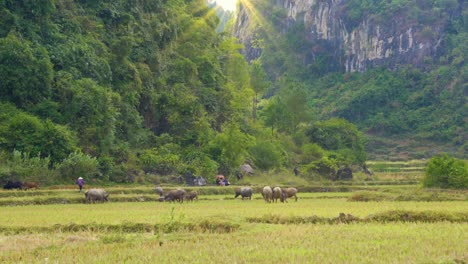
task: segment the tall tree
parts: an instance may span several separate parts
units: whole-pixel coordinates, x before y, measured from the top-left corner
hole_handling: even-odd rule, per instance
[[[19,107],[25,108],[26,107],[46,99],[50,96],[51,88],[51,84],[53,76],[52,66],[47,51],[42,47],[38,47],[28,41],[19,40],[15,35],[11,34],[4,38],[0,38],[0,100],[12,102]]]
[[[263,94],[270,84],[270,83],[267,78],[266,74],[261,64],[260,60],[255,60],[251,62],[250,69],[250,84],[254,92],[252,111],[252,117],[254,121],[255,122],[257,118],[257,107],[259,100],[259,96]]]

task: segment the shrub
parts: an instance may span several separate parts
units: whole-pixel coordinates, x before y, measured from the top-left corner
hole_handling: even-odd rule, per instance
[[[219,172],[228,175],[234,172],[246,159],[248,152],[247,150],[254,144],[254,138],[251,136],[242,132],[237,124],[227,124],[219,134],[211,141],[207,147],[207,151],[213,160],[219,164]]]
[[[218,166],[217,162],[213,160],[206,154],[201,151],[195,149],[191,149],[183,156],[183,161],[186,165],[186,169],[194,174],[194,175],[201,176],[215,175],[217,171]]]
[[[182,166],[181,159],[178,153],[175,153],[172,149],[162,146],[163,147],[144,150],[140,155],[139,160],[141,163],[142,169],[147,173],[155,173],[164,175],[168,175],[177,172],[183,169],[179,168]]]
[[[266,170],[272,169],[282,164],[282,152],[279,146],[271,142],[267,141],[260,141],[250,149],[250,154],[256,166],[261,169]]]
[[[49,169],[50,158],[41,158],[39,155],[35,157],[31,157],[28,153],[23,153],[19,151],[14,150],[11,156],[7,158],[7,153],[3,153],[4,157],[0,158],[1,159],[6,158],[5,162],[0,162],[0,182],[4,182],[8,180],[14,180],[31,181],[38,182],[42,184],[46,184],[50,182],[54,175],[54,171]]]
[[[468,173],[467,162],[463,160],[451,157],[446,154],[442,154],[434,157],[428,162],[423,183],[425,187],[455,188],[468,188]]]
[[[305,164],[318,160],[319,160],[326,155],[325,151],[318,144],[312,143],[308,143],[310,144],[304,144],[302,147],[302,151],[303,155],[301,157],[301,162]]]
[[[356,164],[361,164],[366,161],[367,157],[364,149],[365,139],[361,132],[357,128],[356,126],[343,119],[334,118],[323,122],[316,122],[306,130],[306,135],[309,137],[310,141],[315,143],[325,150],[330,150],[338,152],[344,161],[349,161]]]
[[[41,158],[49,158],[51,163],[55,164],[61,162],[70,153],[76,149],[76,138],[72,132],[65,126],[55,124],[49,120],[44,121],[30,114],[17,109],[13,105],[0,103],[0,139],[2,139],[2,149],[9,151],[17,150],[32,156],[38,156]]]
[[[85,179],[97,179],[100,175],[98,168],[99,165],[97,159],[90,156],[86,154],[76,152],[71,154],[59,165],[58,169],[60,173],[62,179],[69,182],[70,180],[75,181],[78,177],[82,177]]]
[[[327,157],[322,157],[321,159],[310,163],[303,168],[309,173],[313,175],[317,173],[318,174],[324,177],[329,180],[337,180],[336,175],[337,169],[338,171],[338,166],[335,159]]]

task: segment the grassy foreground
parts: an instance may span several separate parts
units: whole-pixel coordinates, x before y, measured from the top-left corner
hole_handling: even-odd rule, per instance
[[[112,202],[104,204],[53,204],[0,207],[0,263],[148,263],[152,262],[165,263],[466,263],[468,259],[466,244],[468,240],[468,213],[466,200],[421,202],[415,201],[381,201],[353,202],[349,198],[353,193],[300,193],[298,202],[267,204],[260,199],[260,194],[256,193],[252,201],[233,200],[233,194],[201,194],[199,202],[187,203],[160,203],[152,201],[138,202]],[[32,199],[57,194],[44,191],[44,193],[10,196],[3,194],[4,199]],[[336,221],[340,212],[363,221]],[[114,195],[129,195],[134,189],[115,191]],[[327,220],[319,222],[305,221],[314,217]],[[59,191],[63,195],[72,197],[77,194]]]
[[[147,263],[154,261],[161,263],[332,263],[462,263],[467,260],[466,245],[468,225],[443,223],[432,224],[412,223],[393,223],[384,225],[376,224],[324,225],[246,225],[239,231],[231,233],[181,233],[164,235],[148,233],[140,234],[110,233],[95,233],[91,232],[17,235],[0,238],[2,251],[0,260],[5,263]]]

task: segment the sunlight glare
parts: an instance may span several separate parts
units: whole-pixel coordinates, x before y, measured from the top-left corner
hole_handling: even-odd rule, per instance
[[[236,8],[237,0],[215,0],[212,2],[215,2],[220,6],[226,11],[230,11],[232,12],[236,11]]]

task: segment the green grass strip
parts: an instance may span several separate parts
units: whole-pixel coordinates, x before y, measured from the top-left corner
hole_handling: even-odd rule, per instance
[[[266,215],[259,217],[252,217],[246,218],[247,222],[254,223],[283,224],[332,224],[355,223],[378,223],[401,222],[421,222],[428,223],[443,222],[464,223],[468,223],[468,212],[449,213],[429,211],[418,212],[401,210],[393,210],[371,215],[364,218],[359,218],[350,214],[340,213],[339,217],[331,218],[312,216],[303,217],[299,216],[292,216],[288,217],[276,215]]]
[[[131,222],[119,224],[99,224],[95,223],[87,224],[77,224],[73,223],[67,224],[58,224],[47,227],[0,227],[0,233],[8,235],[20,234],[43,233],[81,232],[112,233],[170,233],[187,231],[190,232],[215,233],[230,233],[239,229],[239,224],[220,221],[209,221],[206,220],[195,223],[189,223],[174,221],[160,224],[132,223]]]

